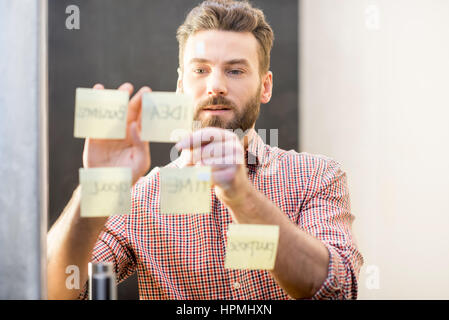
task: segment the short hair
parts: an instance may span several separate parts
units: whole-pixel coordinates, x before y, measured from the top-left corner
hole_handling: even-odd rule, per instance
[[[206,0],[190,11],[187,16],[184,22],[177,30],[177,38],[179,45],[179,65],[183,69],[183,58],[185,45],[189,37],[199,31],[208,30],[217,30],[241,32],[251,32],[255,37],[259,45],[258,51],[259,61],[259,73],[262,74],[268,72],[270,65],[270,55],[273,44],[274,38],[273,30],[266,21],[262,10],[255,8],[247,1],[223,0]]]

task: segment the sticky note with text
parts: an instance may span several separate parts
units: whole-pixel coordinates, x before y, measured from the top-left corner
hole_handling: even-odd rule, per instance
[[[131,205],[132,172],[130,168],[114,168],[97,168],[79,169],[79,177],[81,188],[81,217],[94,217],[107,216],[119,214],[129,214]]]
[[[174,92],[145,92],[142,97],[142,128],[141,139],[145,141],[160,142],[176,142],[185,136],[192,132],[193,116],[194,105],[193,100],[189,95],[183,94],[178,94]]]
[[[101,90],[86,88],[76,88],[75,109],[74,136],[78,138],[117,139],[124,139],[126,136],[127,111],[128,107],[129,95],[126,91],[106,89]]]
[[[236,224],[234,223],[229,225],[227,236],[227,242],[225,262],[225,268],[232,269],[272,270],[274,268],[279,238],[279,226],[275,225],[247,224]]]
[[[160,213],[165,214],[208,213],[211,211],[211,170],[210,166],[201,166],[197,167],[171,168],[160,168]]]

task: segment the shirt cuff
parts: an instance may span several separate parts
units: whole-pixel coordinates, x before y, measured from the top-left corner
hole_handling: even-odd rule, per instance
[[[88,300],[89,296],[88,291],[88,281],[86,281],[86,283],[84,285],[83,289],[78,297],[79,300]]]
[[[316,300],[325,300],[323,299],[331,300],[344,299],[344,296],[338,278],[339,275],[345,272],[343,262],[340,257],[337,251],[330,245],[326,243],[323,243],[328,250],[329,254],[329,258],[328,275],[326,279],[318,290],[311,299]]]

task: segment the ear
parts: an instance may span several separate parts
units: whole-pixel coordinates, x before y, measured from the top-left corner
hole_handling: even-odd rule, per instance
[[[178,77],[177,84],[176,93],[183,93],[183,88],[182,77],[182,73],[181,68],[178,67],[177,71],[178,73]]]
[[[273,84],[273,75],[271,71],[269,71],[263,76],[262,80],[261,93],[261,103],[265,104],[269,102],[271,100]]]

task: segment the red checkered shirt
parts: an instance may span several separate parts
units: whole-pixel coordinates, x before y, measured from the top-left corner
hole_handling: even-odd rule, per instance
[[[235,270],[225,269],[224,264],[227,239],[226,234],[232,219],[229,211],[212,191],[211,205],[212,211],[208,214],[190,214],[168,215],[160,213],[160,182],[158,168],[154,168],[147,176],[140,179],[133,188],[131,214],[110,216],[92,252],[92,261],[110,261],[114,263],[118,283],[137,271],[140,299],[290,299],[289,295],[277,283],[267,270]],[[354,217],[351,213],[345,173],[340,168],[339,164],[327,157],[282,150],[265,144],[257,134],[247,149],[247,159],[256,159],[247,164],[249,179],[255,187],[280,208],[283,213],[301,229],[309,233],[321,241],[329,251],[330,259],[327,278],[312,299],[355,299],[357,295],[357,280],[363,260],[351,234],[351,225]],[[178,167],[180,163],[179,158],[167,166]],[[80,298],[87,298],[86,285]]]

